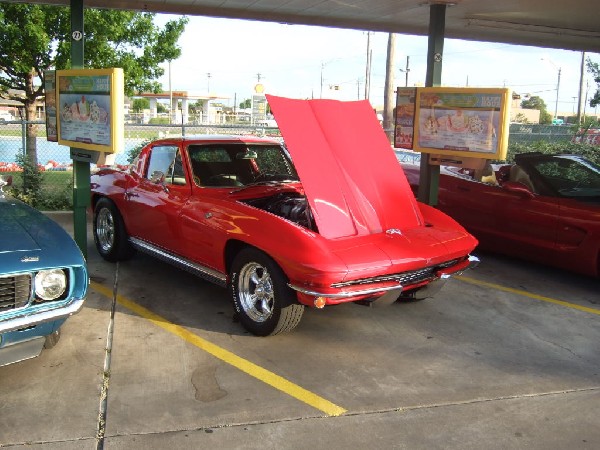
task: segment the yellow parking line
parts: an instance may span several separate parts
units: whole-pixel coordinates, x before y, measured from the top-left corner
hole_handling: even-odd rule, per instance
[[[231,365],[253,377],[325,413],[330,416],[338,416],[344,414],[347,410],[291,382],[280,376],[230,352],[192,333],[185,328],[172,323],[125,297],[118,294],[117,302],[122,306],[169,332],[179,337],[221,360]],[[91,288],[106,297],[113,298],[112,290],[95,282],[90,282]]]
[[[579,305],[572,303],[547,297],[525,291],[507,287],[500,285],[479,280],[462,275],[455,278],[457,278],[471,284],[487,287],[494,289],[512,293],[538,300],[586,312],[598,315],[600,315],[600,309],[597,309]]]

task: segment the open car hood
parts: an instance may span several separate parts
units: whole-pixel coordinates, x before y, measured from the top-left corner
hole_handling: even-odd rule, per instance
[[[267,95],[267,99],[278,124],[301,181],[321,235],[327,238],[338,238],[356,235],[364,235],[416,227],[423,224],[423,218],[411,189],[391,146],[368,101],[343,102],[334,100],[298,100]]]

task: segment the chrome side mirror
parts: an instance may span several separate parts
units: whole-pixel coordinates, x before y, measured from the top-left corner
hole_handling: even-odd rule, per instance
[[[150,181],[155,184],[164,183],[165,181],[165,173],[161,171],[155,171],[151,174],[150,179]]]
[[[166,176],[164,172],[160,171],[154,171],[151,175],[149,180],[153,183],[161,185],[164,191],[168,193],[170,191],[169,190],[166,183]]]

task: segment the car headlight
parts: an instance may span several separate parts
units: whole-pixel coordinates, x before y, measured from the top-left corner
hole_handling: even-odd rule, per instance
[[[67,284],[67,279],[65,271],[60,269],[52,269],[50,270],[42,270],[36,274],[34,283],[35,287],[35,293],[38,298],[45,301],[54,300],[63,295],[66,290]]]

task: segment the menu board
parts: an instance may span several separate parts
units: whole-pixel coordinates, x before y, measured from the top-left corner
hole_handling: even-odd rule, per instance
[[[121,151],[123,147],[123,102],[124,98],[123,87],[123,69],[83,69],[81,70],[56,71],[56,111],[58,142],[64,145],[90,150],[113,153]]]
[[[45,107],[46,129],[47,140],[51,142],[58,142],[57,130],[56,107],[56,77],[55,71],[51,71],[45,71],[44,76]]]
[[[397,96],[396,103],[394,145],[397,148],[412,149],[413,145],[415,118],[415,100],[417,88],[397,88],[396,92]]]
[[[412,149],[419,152],[477,158],[494,159],[505,159],[508,142],[510,89],[486,88],[414,88],[414,96],[400,94],[405,90],[398,92],[396,119],[396,147]],[[411,112],[414,119],[410,130]]]

